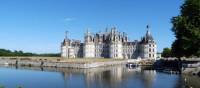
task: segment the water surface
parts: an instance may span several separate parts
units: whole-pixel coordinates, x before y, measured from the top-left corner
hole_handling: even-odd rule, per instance
[[[154,70],[146,70],[140,67],[132,69],[127,68],[124,66],[112,66],[108,67],[104,67],[88,69],[83,69],[61,68],[41,68],[19,67],[18,68],[12,67],[0,67],[0,85],[2,85],[6,88],[16,88],[17,86],[21,86],[24,88],[185,88],[185,84],[191,85],[183,81],[185,77],[175,74],[168,74],[160,72],[158,72]],[[189,77],[193,84],[193,88],[200,88],[200,81],[198,77],[194,77],[194,78]]]

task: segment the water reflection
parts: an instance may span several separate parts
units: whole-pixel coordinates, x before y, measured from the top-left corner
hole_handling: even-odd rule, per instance
[[[132,69],[129,69],[123,66],[114,66],[110,67],[104,67],[88,69],[63,69],[59,68],[56,70],[62,71],[63,78],[67,81],[69,80],[72,74],[82,74],[84,78],[85,86],[87,88],[124,88],[129,80],[131,79],[135,79],[141,82],[142,84],[140,85],[144,85],[144,88],[151,88],[155,77],[156,75],[156,71],[152,70],[142,70],[140,67]],[[133,84],[128,86],[134,87],[134,83],[130,83]]]
[[[140,81],[140,82],[144,84],[141,85],[144,85],[144,88],[151,88],[153,82],[156,75],[156,71],[150,70],[149,71],[145,70],[141,70],[141,68],[129,69],[123,66],[116,66],[112,67],[103,67],[99,68],[85,69],[72,69],[68,68],[70,69],[58,68],[53,70],[61,72],[62,75],[65,82],[66,83],[74,77],[74,74],[77,74],[83,77],[83,81],[85,85],[83,85],[87,88],[124,88],[125,85],[126,87],[127,82],[129,82],[133,79]],[[43,70],[50,71],[50,70],[52,71],[53,69],[44,68]],[[131,86],[135,86],[133,85],[128,85]],[[133,84],[135,83],[130,83]]]
[[[46,68],[32,67],[17,67],[18,71],[21,70],[25,70],[29,69],[29,71],[38,71],[48,72],[52,74],[51,76],[47,76],[41,75],[44,79],[44,80],[39,79],[41,80],[34,78],[40,76],[40,74],[31,74],[32,76],[32,80],[37,81],[39,81],[40,84],[35,85],[34,83],[27,83],[25,82],[30,80],[28,80],[22,77],[17,80],[25,80],[24,84],[23,82],[22,84],[26,87],[24,88],[40,88],[44,87],[53,88],[57,87],[58,88],[185,88],[185,84],[183,81],[183,77],[179,75],[173,75],[157,72],[154,70],[146,70],[147,68],[146,67],[142,67],[134,68],[130,69],[120,65],[121,66],[114,66],[95,68],[87,69],[83,69],[63,68],[52,68],[44,67]],[[51,79],[49,78],[53,78],[55,82],[51,84],[47,84],[52,81],[53,80],[45,80],[46,79]],[[5,79],[0,79],[0,85],[2,81],[7,80]],[[199,83],[199,78],[197,78],[195,82]],[[199,85],[198,85],[197,85],[192,88],[199,87]],[[13,79],[8,77],[4,77],[4,78]],[[8,85],[11,84],[15,84],[13,83],[7,83]],[[12,67],[8,67],[9,70]],[[60,74],[60,76],[59,76],[55,74]],[[2,73],[2,74],[6,74],[7,73]],[[46,84],[48,85],[44,85],[44,84]],[[0,76],[1,77],[1,73]]]

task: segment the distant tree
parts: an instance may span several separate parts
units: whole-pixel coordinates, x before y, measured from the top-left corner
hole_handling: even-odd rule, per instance
[[[185,56],[183,57],[198,56],[199,58],[200,54],[200,0],[185,0],[184,4],[181,7],[181,11],[180,15],[177,16],[172,18],[172,22],[173,26],[172,31],[174,32],[176,39],[173,43],[172,46],[172,51],[173,55],[179,58]]]
[[[171,50],[170,48],[164,48],[162,54],[161,53],[162,57],[172,57]]]
[[[50,54],[40,54],[37,56],[49,57],[59,57],[61,55],[58,53],[53,54],[49,53]]]
[[[4,86],[0,85],[0,88],[6,88]]]
[[[4,49],[0,49],[0,56],[36,56],[49,57],[57,57],[61,55],[59,53],[55,53],[43,54],[38,54],[26,52],[25,54],[23,51],[18,51],[16,50],[12,51]]]
[[[9,50],[4,49],[0,49],[0,56],[12,56],[12,52]]]

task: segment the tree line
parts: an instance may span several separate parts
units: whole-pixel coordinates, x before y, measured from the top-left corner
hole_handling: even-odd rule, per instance
[[[175,38],[176,38],[171,47],[172,48],[164,48],[163,51],[162,56],[165,57],[179,57],[177,58],[184,57],[200,57],[200,0],[185,0],[185,1],[181,7],[180,8],[180,15],[173,17],[171,21],[173,26],[172,29],[173,34],[174,32]]]
[[[49,57],[57,57],[61,55],[58,53],[54,53],[40,54],[32,53],[28,52],[24,52],[20,50],[19,51],[15,50],[13,51],[5,49],[0,49],[0,56],[36,56]]]

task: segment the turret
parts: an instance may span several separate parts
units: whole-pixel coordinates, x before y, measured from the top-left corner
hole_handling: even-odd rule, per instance
[[[147,42],[153,42],[154,40],[151,34],[149,29],[149,25],[147,25],[147,31],[145,37]]]
[[[119,38],[121,38],[120,35],[121,37],[120,33],[117,32],[115,27],[111,29],[111,38],[109,51],[110,57],[109,55],[110,58],[121,59],[123,58],[122,54],[123,50],[122,43],[122,39]]]
[[[62,43],[61,44],[61,57],[68,57],[68,48],[70,44],[70,41],[67,36],[68,31],[65,32],[65,37]]]
[[[88,28],[85,34],[85,43],[88,43],[93,42],[93,37],[91,33],[90,34],[89,30]]]
[[[128,38],[126,33],[124,32],[123,31],[122,38],[122,42],[128,42]]]
[[[91,58],[95,57],[95,48],[94,39],[92,35],[87,28],[87,32],[85,34],[85,38],[84,49],[83,47],[84,51],[83,49],[84,53],[84,57],[87,58]]]
[[[145,35],[141,40],[140,45],[141,43],[141,57],[143,58],[152,59],[156,59],[156,57],[157,47],[155,42],[150,32],[150,29],[148,24],[146,28],[147,30],[147,31]]]
[[[65,32],[65,37],[63,42],[61,44],[61,57],[70,58],[75,58],[75,54],[74,47],[72,45],[73,41],[68,38],[68,31]]]

